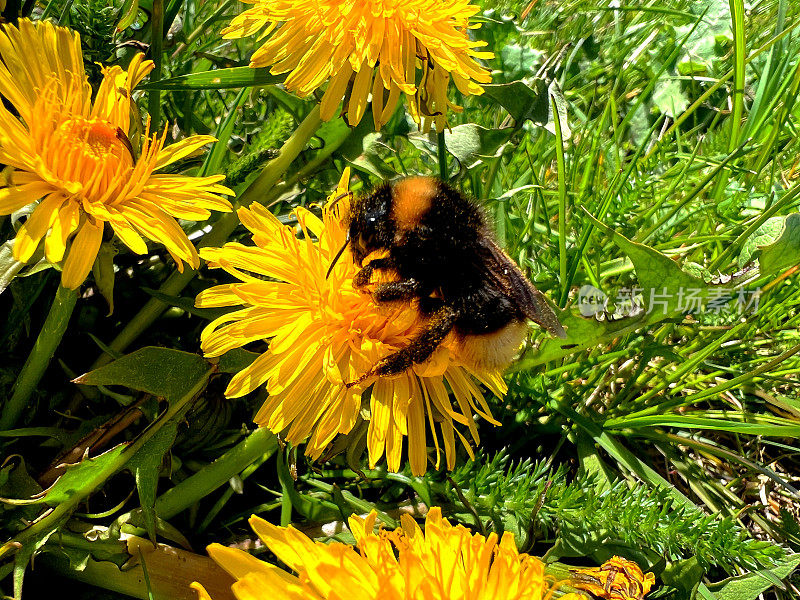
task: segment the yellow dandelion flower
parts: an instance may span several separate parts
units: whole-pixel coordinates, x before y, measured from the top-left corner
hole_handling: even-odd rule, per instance
[[[480,9],[466,0],[375,0],[371,2],[352,0],[244,0],[254,5],[235,18],[223,32],[226,38],[240,38],[257,34],[259,40],[266,39],[251,57],[250,67],[270,67],[273,74],[289,73],[285,81],[285,87],[303,98],[329,81],[321,101],[321,115],[325,121],[332,117],[344,97],[344,111],[350,125],[358,124],[364,114],[371,93],[373,118],[376,131],[390,119],[401,93],[406,95],[412,116],[419,125],[425,117],[424,129],[433,120],[438,131],[444,131],[447,109],[462,110],[446,98],[450,77],[463,95],[478,95],[484,92],[480,84],[491,81],[490,72],[474,60],[492,58],[493,53],[476,50],[486,44],[469,38],[470,20]]]
[[[544,565],[538,558],[518,553],[511,533],[505,533],[499,541],[496,533],[486,536],[474,534],[461,525],[453,526],[442,515],[438,506],[428,512],[424,532],[408,514],[401,517],[401,527],[393,531],[373,532],[377,516],[374,511],[365,518],[351,516],[349,524],[358,548],[337,542],[327,544],[313,541],[293,527],[277,527],[256,516],[251,517],[250,524],[257,534],[277,557],[298,575],[292,575],[243,551],[213,543],[208,548],[209,555],[236,580],[231,589],[238,600],[264,600],[275,598],[298,600],[319,600],[348,598],[355,600],[550,600],[560,584],[545,574]],[[573,593],[561,596],[561,600],[581,600],[583,596]],[[198,583],[192,585],[205,600],[210,598]]]
[[[163,244],[182,270],[184,261],[196,269],[200,263],[195,249],[175,219],[206,220],[212,210],[231,211],[231,204],[220,195],[233,193],[219,183],[224,176],[196,177],[153,173],[214,141],[211,136],[195,136],[165,147],[165,136],[147,136],[137,157],[128,137],[131,115],[131,90],[154,66],[136,54],[126,71],[117,66],[103,69],[103,79],[94,98],[85,71],[78,34],[46,22],[34,23],[23,18],[17,27],[6,25],[0,31],[0,95],[15,109],[19,119],[0,103],[0,162],[10,167],[0,185],[0,215],[11,213],[36,201],[41,201],[16,235],[13,252],[17,261],[28,262],[43,238],[46,259],[53,264],[63,262],[62,285],[72,289],[78,288],[93,267],[107,224],[125,245],[138,254],[148,251],[143,237]]]
[[[655,582],[655,575],[649,572],[645,574],[636,562],[618,556],[614,556],[599,567],[578,569],[571,571],[573,580],[569,583],[577,589],[584,590],[603,600],[642,600],[650,591]]]
[[[305,453],[316,459],[337,434],[347,434],[356,425],[362,405],[362,392],[372,384],[367,442],[371,467],[385,454],[390,470],[400,469],[404,436],[408,438],[408,456],[413,474],[427,471],[426,428],[432,432],[438,468],[440,451],[437,425],[443,439],[447,468],[454,468],[456,434],[472,456],[470,445],[454,425],[466,426],[475,445],[480,442],[473,412],[496,425],[479,383],[501,397],[507,391],[500,370],[478,372],[461,365],[445,342],[428,361],[392,378],[371,377],[348,389],[343,383],[355,381],[382,358],[407,345],[423,325],[415,308],[408,304],[390,307],[376,304],[370,295],[354,289],[351,281],[358,269],[347,251],[326,279],[326,271],[346,238],[346,227],[340,215],[347,214],[350,199],[346,196],[349,173],[345,172],[335,194],[323,212],[322,220],[303,208],[294,210],[304,237],[298,238],[294,229],[284,225],[262,205],[239,210],[240,221],[253,233],[254,247],[231,242],[220,248],[203,248],[200,255],[213,267],[221,267],[241,282],[211,287],[197,296],[197,307],[244,307],[212,321],[200,336],[205,356],[215,357],[254,341],[270,339],[269,349],[231,380],[225,395],[239,398],[265,382],[269,396],[255,417],[255,422],[276,432],[286,432],[286,439],[295,445],[310,437]]]

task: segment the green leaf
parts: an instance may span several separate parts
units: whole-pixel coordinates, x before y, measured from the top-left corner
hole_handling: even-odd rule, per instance
[[[12,281],[25,266],[25,264],[13,258],[13,240],[9,240],[0,246],[0,294],[4,291]]]
[[[540,79],[535,82],[537,86],[536,92],[522,81],[516,81],[503,84],[487,84],[483,86],[485,95],[503,106],[519,125],[528,119],[538,124],[543,125],[547,123],[550,110],[550,104],[547,92],[547,84]]]
[[[139,4],[138,0],[126,0],[121,10],[122,15],[116,27],[116,31],[120,32],[131,26],[135,21],[139,8]]]
[[[247,97],[247,90],[243,88],[239,93],[231,105],[224,119],[221,120],[214,134],[217,141],[213,143],[213,145],[198,173],[199,176],[206,176],[210,174],[216,174],[222,172],[222,162],[228,152],[228,143],[230,139],[235,125],[240,115],[239,109]]]
[[[685,111],[689,104],[689,98],[683,91],[681,87],[680,81],[674,79],[663,75],[658,81],[654,89],[652,98],[654,104],[659,111],[673,119],[679,116]]]
[[[681,313],[682,291],[698,290],[698,297],[703,300],[708,298],[708,285],[701,279],[683,271],[675,261],[654,249],[642,244],[633,242],[589,215],[595,225],[610,234],[615,244],[632,260],[641,288],[646,307],[658,307],[658,311],[665,315]]]
[[[382,137],[381,133],[370,132],[363,135],[354,132],[342,146],[341,151],[343,158],[355,167],[380,179],[391,179],[395,174],[394,169],[387,164],[380,155],[380,151],[385,150],[386,146],[381,143]],[[361,129],[361,124],[370,121],[363,118],[357,129]]]
[[[743,575],[730,578],[709,586],[718,600],[755,600],[761,594],[774,585],[778,585],[791,574],[800,563],[800,554],[794,554],[789,556],[778,565],[770,569],[764,569]]]
[[[794,266],[800,263],[800,213],[793,213],[785,217],[783,227],[777,240],[770,244],[762,247],[759,261],[761,274],[765,275],[779,272]]]
[[[505,108],[514,119],[519,128],[525,120],[529,120],[555,134],[554,116],[551,105],[551,98],[556,106],[556,110],[563,140],[568,140],[571,136],[571,131],[566,117],[567,113],[567,103],[556,81],[552,80],[549,84],[543,79],[535,79],[536,91],[521,81],[516,81],[503,84],[487,84],[483,86],[487,97],[491,98]]]
[[[773,243],[779,238],[784,227],[785,216],[773,217],[769,219],[758,228],[743,244],[737,261],[740,268],[744,267],[751,259],[754,254],[759,250],[759,246],[767,246]]]
[[[177,432],[177,419],[172,419],[161,427],[129,460],[128,465],[134,475],[144,520],[145,528],[151,541],[156,542],[156,525],[157,515],[155,509],[156,493],[159,476],[164,457],[173,445]]]
[[[445,131],[445,144],[448,151],[465,167],[471,166],[476,160],[499,156],[502,151],[502,147],[507,143],[513,132],[513,128],[493,129],[488,129],[472,123],[457,126]]]
[[[256,69],[245,66],[241,67],[222,68],[204,72],[182,75],[145,84],[138,89],[151,90],[169,90],[173,91],[182,90],[221,89],[245,87],[261,85],[270,85],[281,83],[286,75],[271,75],[266,67]]]
[[[74,383],[89,385],[122,385],[135,390],[146,392],[165,399],[172,403],[183,397],[205,376],[209,369],[209,364],[198,355],[171,349],[154,347],[146,347],[124,356],[107,365],[78,377]]]
[[[0,469],[0,497],[28,499],[40,496],[42,489],[38,482],[28,473],[24,458],[20,457],[9,457]],[[23,528],[25,523],[33,521],[37,516],[40,509],[35,506],[16,506],[11,503],[0,505],[0,517],[6,525],[7,530],[15,531]]]
[[[26,263],[18,261],[13,257],[13,250],[14,240],[11,239],[0,245],[0,294],[4,291],[16,277],[27,277],[48,268],[52,268],[52,266],[44,257],[42,249],[38,248],[31,259]]]
[[[691,558],[679,561],[669,564],[660,575],[662,583],[675,589],[677,593],[673,596],[674,600],[691,600],[704,575],[704,569],[699,565],[696,557]]]
[[[217,372],[228,373],[237,373],[250,365],[261,354],[254,352],[248,351],[241,348],[237,348],[229,351],[220,357],[217,367]]]
[[[34,537],[28,539],[26,543],[22,545],[14,556],[13,585],[13,597],[18,599],[22,597],[22,589],[24,576],[27,566],[31,561],[35,553],[47,542],[48,538],[56,532],[57,527],[52,527]]]
[[[718,414],[725,414],[718,411],[706,413],[699,412],[684,414],[668,414],[624,417],[605,422],[605,428],[632,428],[660,426],[707,430],[718,430],[741,434],[796,438],[800,437],[800,424],[794,424],[787,420],[785,424],[775,423],[770,419],[761,418],[757,415],[748,415],[750,422],[746,422],[721,418]],[[702,416],[708,414],[714,416]]]
[[[585,318],[568,310],[561,310],[555,309],[558,319],[566,331],[567,339],[545,338],[534,351],[526,355],[524,359],[511,366],[512,371],[526,371],[533,367],[595,346],[600,343],[635,331],[645,327],[652,322],[645,314],[614,320],[599,321],[594,318]],[[658,316],[664,318],[660,313],[653,313]]]
[[[540,50],[518,44],[507,44],[500,50],[500,58],[503,67],[502,70],[505,76],[509,79],[516,77],[524,77],[529,76],[533,73],[535,64],[542,58],[544,53]]]
[[[67,465],[65,471],[52,486],[35,499],[35,503],[45,503],[51,506],[55,506],[77,495],[83,496],[87,494],[87,489],[92,489],[96,486],[98,474],[105,472],[110,464],[115,462],[121,453],[127,448],[127,444],[121,444],[93,458],[87,458],[76,464]]]

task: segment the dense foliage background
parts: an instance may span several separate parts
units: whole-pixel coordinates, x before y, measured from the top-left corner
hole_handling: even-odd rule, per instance
[[[0,509],[4,538],[18,540],[16,558],[0,568],[9,595],[35,550],[39,553],[25,579],[25,597],[50,595],[56,577],[59,593],[89,598],[165,593],[154,566],[137,588],[122,565],[137,557],[121,531],[200,552],[211,541],[252,545],[246,519],[255,512],[276,523],[295,523],[312,535],[347,538],[339,526],[349,514],[377,508],[389,522],[421,505],[442,505],[447,515],[479,531],[513,531],[521,548],[567,566],[594,565],[620,553],[658,576],[653,598],[798,598],[790,573],[800,561],[798,441],[800,434],[800,299],[795,265],[800,264],[799,107],[798,6],[787,0],[585,2],[584,0],[483,3],[474,35],[489,42],[493,83],[482,97],[455,98],[465,112],[451,115],[443,166],[451,183],[482,201],[495,220],[498,239],[536,284],[559,308],[570,335],[567,346],[535,331],[521,359],[510,368],[508,396],[491,404],[502,428],[481,424],[482,443],[473,462],[462,452],[456,472],[432,471],[423,477],[367,469],[358,446],[315,464],[250,423],[263,393],[229,401],[221,394],[243,355],[213,371],[201,357],[162,353],[151,347],[199,353],[199,332],[217,312],[193,308],[196,294],[226,277],[203,267],[183,288],[174,286],[173,263],[159,246],[144,258],[122,251],[115,257],[114,312],[91,278],[84,287],[66,334],[21,423],[1,434],[0,496],[9,499],[39,498],[34,504],[7,501]],[[253,40],[222,40],[219,31],[244,7],[237,1],[163,0],[10,2],[2,16],[49,18],[80,31],[88,70],[100,79],[98,63],[123,65],[143,48],[158,66],[137,94],[140,110],[175,140],[194,133],[212,134],[220,140],[206,153],[180,163],[180,172],[225,174],[230,188],[252,194],[287,223],[293,206],[317,207],[335,187],[344,167],[352,167],[357,193],[400,174],[439,174],[437,135],[418,132],[402,107],[379,133],[367,117],[355,129],[336,119],[322,126],[275,186],[254,189],[253,180],[279,158],[279,150],[315,104],[282,91],[279,78],[246,68]],[[42,325],[60,277],[43,262],[24,269],[0,295],[0,395],[7,395]],[[193,242],[221,244],[207,238],[209,223],[185,224]],[[185,376],[164,381],[165,360],[174,360]],[[18,222],[2,217],[0,240],[11,239]],[[76,384],[69,381],[125,354],[124,358]],[[685,292],[702,299],[702,308],[687,315]],[[241,226],[226,238],[250,240]],[[0,272],[10,263],[0,254]]]

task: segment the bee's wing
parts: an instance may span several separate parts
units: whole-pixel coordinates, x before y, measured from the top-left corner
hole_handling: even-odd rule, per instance
[[[567,338],[566,333],[554,312],[550,307],[544,295],[531,284],[509,256],[489,238],[485,237],[482,244],[486,253],[487,276],[501,289],[516,300],[526,317],[544,328],[552,334],[561,338]]]

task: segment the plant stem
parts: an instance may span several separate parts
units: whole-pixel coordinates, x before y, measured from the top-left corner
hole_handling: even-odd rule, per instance
[[[319,115],[319,106],[316,105],[282,147],[277,157],[265,165],[261,173],[240,196],[235,203],[235,207],[246,207],[258,199],[262,203],[271,198],[271,191],[320,126],[322,122]],[[113,350],[121,353],[159,317],[168,305],[160,300],[152,297],[108,346]],[[223,215],[203,238],[198,246],[221,246],[239,223],[238,215],[235,211]],[[159,292],[172,296],[178,295],[194,277],[196,271],[186,268],[183,273],[175,272],[159,287]],[[111,356],[104,354],[97,359],[92,367],[94,369],[110,362]]]
[[[151,21],[151,57],[154,63],[154,68],[150,75],[150,82],[156,82],[161,80],[163,51],[164,7],[164,0],[154,0],[153,5]],[[159,131],[160,127],[161,97],[161,90],[153,89],[148,92],[148,111],[150,118],[150,123],[151,131]]]
[[[78,295],[78,291],[59,286],[48,314],[33,348],[30,353],[20,374],[16,381],[12,396],[3,406],[0,418],[0,430],[13,429],[47,367],[64,334],[76,303]]]
[[[442,180],[446,181],[448,173],[445,140],[445,135],[443,131],[437,133],[438,153],[439,175]]]
[[[558,209],[559,213],[558,224],[559,233],[558,237],[559,251],[559,279],[561,287],[559,306],[564,307],[567,301],[570,284],[568,280],[566,239],[567,235],[567,200],[565,162],[563,140],[563,135],[555,101],[551,97],[551,103],[554,119],[556,146],[558,189]]]
[[[261,457],[274,453],[278,446],[276,436],[266,428],[259,428],[208,466],[173,487],[158,498],[155,505],[156,514],[162,519],[169,519],[210,494]]]

